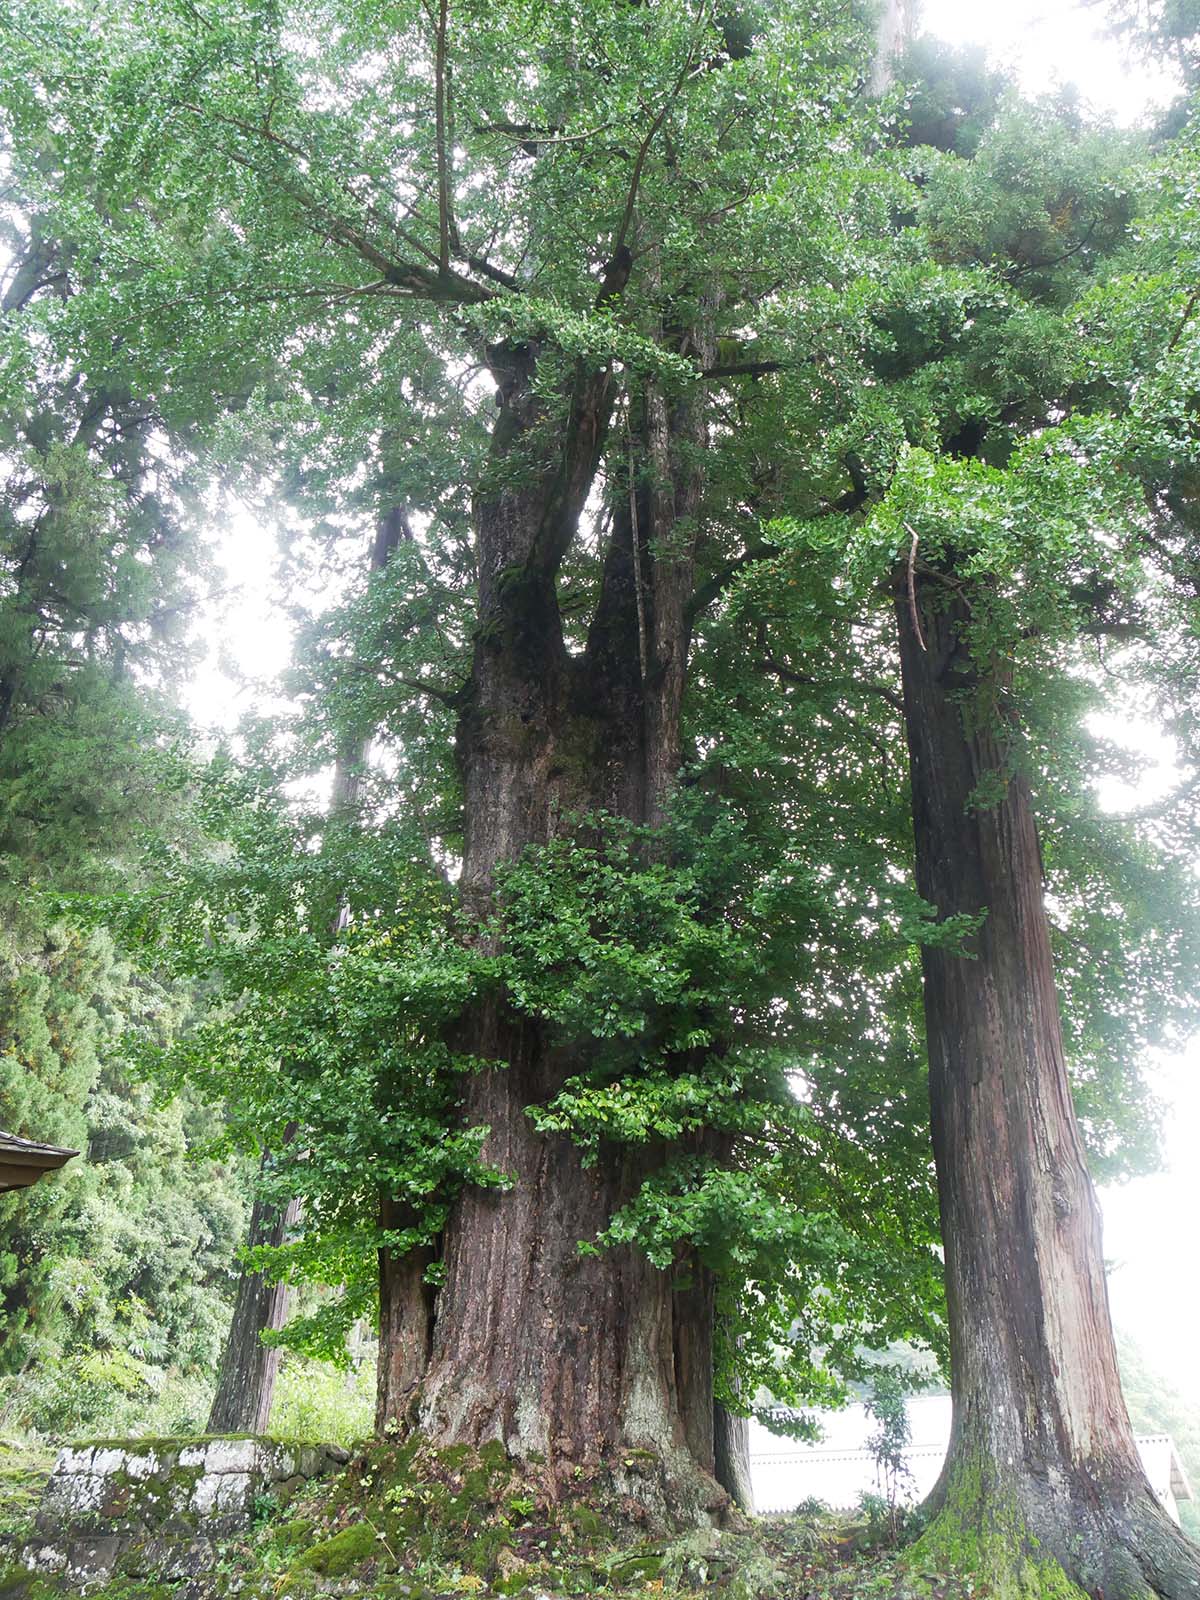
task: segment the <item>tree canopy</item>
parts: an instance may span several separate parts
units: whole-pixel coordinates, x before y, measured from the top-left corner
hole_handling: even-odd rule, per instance
[[[380,1419],[474,1446],[493,1435],[556,1471],[647,1439],[663,1452],[666,1504],[694,1508],[714,1461],[713,1410],[838,1399],[893,1340],[947,1354],[948,1320],[927,1092],[930,973],[986,958],[989,905],[921,898],[914,875],[913,679],[900,650],[949,639],[941,675],[965,749],[986,750],[958,810],[986,828],[1027,793],[1074,1102],[1093,1172],[1113,1178],[1153,1164],[1157,1113],[1137,1063],[1193,1025],[1200,951],[1196,871],[1198,232],[1196,129],[1183,112],[1154,136],[1113,131],[1066,96],[1030,103],[976,59],[917,43],[875,94],[876,17],[871,6],[579,4],[227,0],[142,7],[35,0],[2,32],[8,274],[2,327],[4,592],[0,599],[0,822],[13,883],[12,1086],[0,1077],[0,1118],[55,1138],[106,1114],[98,1040],[115,1040],[199,1122],[218,1109],[209,1157],[265,1153],[263,1193],[303,1205],[299,1234],[250,1264],[335,1290],[282,1337],[337,1358],[350,1325],[379,1313],[398,1357]],[[282,535],[300,593],[289,712],[247,724],[232,749],[189,748],[161,699],[186,609],[206,577],[194,536],[232,486]],[[1149,812],[1106,810],[1101,785],[1138,765],[1096,718],[1112,705],[1170,731],[1181,782]],[[566,1329],[583,1303],[601,1307],[591,1345]],[[71,1036],[62,1116],[45,1095]],[[522,1331],[518,1279],[541,1318],[542,1340]],[[217,1254],[238,1226],[227,1196]],[[1186,18],[1160,20],[1185,54]]]

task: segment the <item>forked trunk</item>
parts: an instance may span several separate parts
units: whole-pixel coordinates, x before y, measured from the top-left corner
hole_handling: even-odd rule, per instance
[[[931,1504],[936,1517],[911,1558],[925,1570],[982,1576],[997,1597],[1064,1592],[1055,1562],[1088,1594],[1114,1600],[1147,1595],[1200,1596],[1200,1551],[1184,1539],[1155,1500],[1138,1457],[1119,1381],[1104,1274],[1099,1213],[1071,1100],[1055,987],[1037,835],[1028,783],[1011,769],[1002,727],[1004,685],[976,668],[960,638],[968,613],[952,587],[930,580],[897,603],[911,767],[918,888],[941,916],[987,913],[963,954],[926,946],[923,959],[933,1133],[946,1261],[954,1415],[949,1457]],[[919,599],[925,648],[915,626]]]
[[[669,1523],[708,1521],[729,1503],[712,1476],[712,1291],[683,1291],[686,1274],[661,1271],[630,1247],[581,1254],[636,1189],[660,1152],[612,1146],[586,1167],[570,1138],[536,1132],[527,1108],[549,1100],[584,1063],[581,1046],[566,1046],[536,1020],[515,1016],[500,999],[488,999],[465,1018],[457,1045],[498,1065],[472,1074],[465,1084],[465,1119],[489,1130],[482,1157],[514,1179],[507,1191],[468,1188],[456,1202],[444,1233],[431,1347],[417,1408],[419,1430],[434,1443],[480,1445],[496,1438],[557,1489],[601,1471],[615,1488]],[[492,351],[501,407],[492,447],[499,485],[476,503],[481,627],[457,738],[466,820],[461,897],[473,914],[490,908],[496,867],[577,826],[580,814],[600,810],[640,823],[657,814],[666,768],[674,778],[686,632],[674,632],[669,661],[661,657],[677,606],[678,574],[661,574],[658,609],[650,549],[656,510],[647,491],[617,503],[598,605],[585,654],[572,657],[564,644],[556,591],[556,572],[574,531],[603,447],[611,402],[607,374],[578,375],[565,420],[550,426],[532,381],[537,351],[521,346]],[[684,492],[660,483],[657,496],[678,516]],[[523,461],[522,483],[512,484],[512,459]]]

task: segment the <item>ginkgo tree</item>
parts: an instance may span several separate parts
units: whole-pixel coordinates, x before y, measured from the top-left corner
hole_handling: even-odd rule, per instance
[[[1110,1162],[1141,1145],[1150,1116],[1113,1056],[1175,1020],[1195,968],[1181,941],[1163,963],[1146,954],[1188,902],[1167,840],[1141,901],[1127,829],[1090,823],[1096,858],[1071,857],[1070,835],[1088,813],[1083,644],[1113,631],[1145,561],[1145,500],[1175,487],[1190,445],[1189,339],[1133,353],[1125,386],[1098,381],[1080,306],[1108,271],[1125,270],[1182,317],[1179,278],[1138,263],[1136,150],[1059,111],[1003,111],[990,83],[927,75],[907,118],[869,94],[875,18],[835,6],[373,5],[329,4],[101,8],[105,25],[38,3],[13,37],[7,109],[16,148],[41,152],[45,206],[103,271],[103,302],[167,397],[208,375],[205,449],[342,542],[401,507],[419,532],[408,547],[304,635],[295,676],[304,726],[261,742],[269,780],[208,774],[208,826],[235,845],[195,870],[164,859],[158,926],[177,960],[222,976],[226,1001],[175,1065],[230,1098],[247,1129],[295,1154],[277,1175],[309,1219],[291,1267],[351,1284],[347,1315],[367,1303],[366,1249],[380,1247],[381,1422],[468,1447],[496,1438],[555,1486],[597,1469],[680,1523],[720,1515],[713,1397],[736,1409],[766,1380],[791,1399],[829,1394],[871,1337],[940,1337],[915,950],[922,948],[960,1424],[953,1463],[974,1452],[925,1548],[948,1555],[953,1514],[1003,1591],[1095,1578],[1107,1594],[1194,1593],[1195,1554],[1170,1537],[1133,1462],[1102,1330],[1076,1363],[1095,1410],[1038,1456],[1028,1373],[1012,1368],[1026,1472],[1004,1471],[1005,1438],[972,1428],[978,1355],[1005,1326],[992,1299],[970,1300],[955,1277],[973,1217],[988,1259],[1004,1261],[1010,1216],[953,1201],[968,1143],[945,1130],[957,1096],[978,1082],[1028,1136],[1051,1095],[1073,1217],[1087,1219],[1087,1189],[1058,1034],[1029,788],[1062,852],[1061,929],[1090,951],[1099,937],[1083,884],[1130,907],[1122,970],[1145,1000],[1115,1027],[1089,959],[1063,970],[1086,1132]],[[276,804],[281,785],[366,726],[378,750],[355,807],[324,823]],[[989,956],[1017,960],[1004,909],[1019,900],[1033,929],[992,1035],[947,1039],[944,996],[1000,982]],[[1082,1225],[1057,1256],[1056,1288],[1102,1312],[1096,1238]],[[1020,1272],[1038,1268],[1054,1205],[1011,1237]],[[981,841],[1019,812],[1022,849],[977,870]],[[1012,1141],[991,1176],[1024,1194],[1030,1151]],[[1080,1553],[1070,1540],[1089,1483],[1103,1502]],[[1048,1372],[1065,1352],[1060,1318],[1038,1348]],[[1032,1041],[1025,1056],[1003,1031],[1019,1011]],[[911,814],[917,817],[917,897],[907,871]],[[1024,1059],[1025,1111],[1004,1074]],[[1136,377],[1169,355],[1143,399]],[[331,949],[329,907],[349,913]],[[977,1030],[987,1006],[959,1000]]]

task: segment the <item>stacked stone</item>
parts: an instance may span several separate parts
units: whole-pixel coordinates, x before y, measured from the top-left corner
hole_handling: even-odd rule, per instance
[[[132,1578],[182,1579],[205,1572],[215,1564],[217,1540],[250,1528],[260,1496],[282,1505],[311,1480],[340,1469],[349,1455],[337,1446],[288,1444],[267,1439],[215,1437],[190,1441],[165,1440],[129,1441],[71,1447],[60,1452],[42,1497],[36,1520],[37,1539],[23,1552],[22,1564],[29,1570],[85,1590],[117,1573]]]

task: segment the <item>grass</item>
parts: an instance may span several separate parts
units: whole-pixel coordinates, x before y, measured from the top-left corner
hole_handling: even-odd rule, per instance
[[[42,1488],[50,1473],[55,1453],[52,1449],[22,1440],[0,1440],[0,1565],[6,1557],[6,1552],[16,1550],[32,1535],[34,1518]]]

